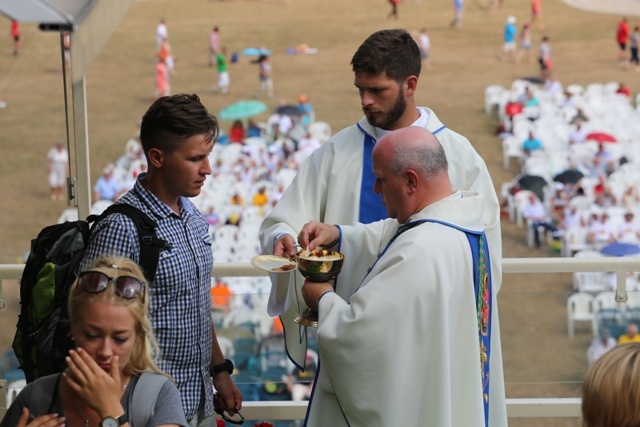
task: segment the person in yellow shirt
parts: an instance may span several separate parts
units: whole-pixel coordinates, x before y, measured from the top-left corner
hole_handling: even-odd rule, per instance
[[[638,335],[638,327],[635,323],[630,323],[627,327],[626,333],[620,336],[618,340],[618,344],[624,344],[633,342],[640,343],[640,335]]]
[[[266,193],[266,188],[264,187],[260,187],[257,193],[253,196],[253,200],[252,203],[254,206],[258,206],[262,207],[268,203],[268,197]]]

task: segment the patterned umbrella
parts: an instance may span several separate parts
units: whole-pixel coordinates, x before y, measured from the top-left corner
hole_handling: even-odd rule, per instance
[[[219,118],[223,120],[236,120],[255,116],[268,110],[268,108],[263,102],[252,100],[248,100],[244,101],[239,101],[224,108],[220,111]]]

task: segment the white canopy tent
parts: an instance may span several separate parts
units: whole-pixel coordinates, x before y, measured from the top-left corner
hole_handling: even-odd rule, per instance
[[[592,12],[629,16],[640,16],[640,0],[563,0],[563,2],[572,7]]]
[[[76,174],[69,187],[69,196],[78,208],[79,219],[89,215],[91,204],[91,189],[85,75],[91,63],[98,55],[130,7],[134,0],[0,0],[0,13],[19,22],[37,22],[42,31],[70,31],[70,66],[73,120],[73,147],[75,154],[75,170]],[[65,86],[65,106],[66,104],[66,81]]]

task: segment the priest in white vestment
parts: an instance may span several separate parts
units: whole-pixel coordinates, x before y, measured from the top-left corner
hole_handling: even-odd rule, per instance
[[[485,198],[481,214],[491,253],[491,269],[493,282],[492,339],[493,356],[491,361],[494,379],[491,383],[492,395],[504,397],[500,335],[496,297],[501,283],[501,263],[502,255],[498,198],[484,161],[466,138],[446,127],[430,109],[416,106],[414,96],[417,87],[421,64],[419,49],[409,33],[403,30],[382,30],[371,35],[359,48],[352,61],[355,78],[354,83],[359,92],[362,106],[365,116],[356,124],[340,131],[313,153],[301,167],[296,177],[272,211],[268,214],[260,229],[261,244],[264,252],[279,255],[295,253],[294,238],[307,221],[314,220],[332,224],[370,223],[387,217],[385,208],[373,193],[374,176],[371,172],[371,151],[381,137],[392,130],[413,126],[431,131],[442,145],[449,161],[449,177],[453,186],[462,190],[477,192]],[[279,316],[283,322],[288,355],[299,367],[304,364],[306,349],[306,331],[292,320],[306,308],[300,292],[303,279],[299,274],[271,274],[273,285],[270,296],[268,310],[270,315]],[[350,286],[357,286],[367,273],[368,264],[352,257],[345,261],[344,270],[337,280],[336,293],[347,302],[354,290]],[[491,427],[507,426],[506,410],[500,406],[491,412]],[[371,68],[370,63],[375,63],[378,68]],[[398,62],[398,56],[406,59]]]
[[[319,310],[318,339],[320,362],[306,421],[308,427],[371,426],[458,427],[488,427],[489,403],[504,410],[504,398],[489,393],[489,382],[497,378],[491,370],[490,313],[492,305],[489,254],[483,230],[483,196],[452,189],[447,172],[447,161],[441,146],[431,133],[421,128],[408,127],[393,132],[380,140],[373,151],[374,191],[381,196],[391,218],[365,225],[339,226],[309,221],[298,236],[301,244],[312,249],[319,246],[338,248],[346,257],[371,267],[362,282],[346,284],[354,291],[347,300],[336,294],[331,283],[305,282],[301,292],[308,306]],[[339,277],[338,288],[344,284]]]

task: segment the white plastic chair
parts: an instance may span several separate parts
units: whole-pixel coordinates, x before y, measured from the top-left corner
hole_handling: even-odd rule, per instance
[[[592,331],[595,336],[594,319],[594,297],[587,293],[575,293],[570,296],[567,302],[568,324],[568,334],[570,338],[574,338],[575,322],[582,321],[589,322],[592,327]]]
[[[566,257],[571,257],[577,252],[590,249],[592,247],[587,242],[588,233],[589,231],[587,227],[577,227],[566,230],[563,236],[562,249],[562,255]]]
[[[517,158],[521,164],[524,154],[521,148],[522,144],[517,138],[512,136],[503,139],[502,143],[503,155],[503,165],[505,169],[508,169],[510,165],[510,159],[513,157]]]
[[[328,140],[332,136],[332,132],[331,127],[328,123],[319,121],[309,124],[308,130],[312,137],[316,138],[321,144]]]
[[[58,219],[58,223],[60,224],[69,221],[77,221],[78,219],[78,209],[75,207],[69,207],[63,211]]]
[[[627,296],[628,298],[626,304],[627,309],[640,308],[640,292],[634,291],[632,292],[627,292]]]
[[[485,88],[485,114],[488,115],[492,112],[494,107],[498,107],[502,98],[502,94],[505,90],[503,86],[495,84],[496,85],[490,85]]]
[[[605,292],[601,292],[594,297],[594,309],[597,313],[598,310],[610,308],[618,308],[618,304],[615,298],[615,291],[607,291]]]
[[[113,204],[113,202],[109,200],[99,200],[95,202],[94,202],[91,208],[90,214],[101,215],[109,206]]]
[[[608,291],[608,286],[605,274],[604,272],[576,272],[574,275],[574,289],[579,292],[599,295],[600,293]]]
[[[523,226],[524,220],[522,216],[522,212],[525,206],[527,205],[529,197],[533,192],[526,190],[521,190],[514,195],[514,200],[516,215],[516,223],[518,228],[521,228]]]
[[[581,95],[584,93],[585,89],[582,85],[576,84],[571,84],[566,87],[566,91],[571,94],[575,96],[576,95]]]

